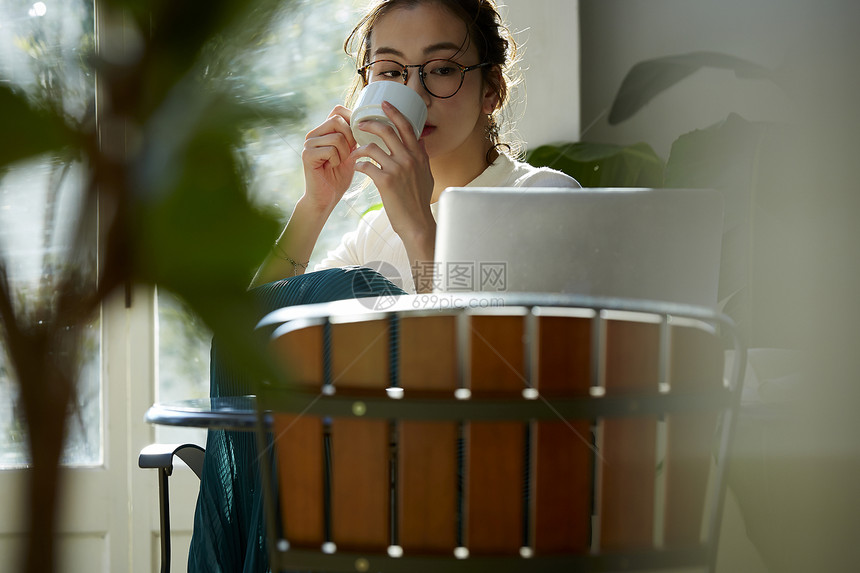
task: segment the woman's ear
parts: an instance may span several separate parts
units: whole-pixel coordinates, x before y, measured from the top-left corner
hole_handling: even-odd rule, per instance
[[[488,115],[496,111],[500,103],[499,88],[501,84],[501,72],[498,66],[493,66],[488,76],[483,83],[482,106],[482,113]]]

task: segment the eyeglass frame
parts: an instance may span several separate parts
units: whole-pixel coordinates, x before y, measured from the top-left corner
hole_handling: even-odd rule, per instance
[[[409,72],[407,68],[418,68],[418,75],[421,85],[428,94],[438,99],[447,99],[456,95],[460,90],[465,79],[466,72],[492,65],[494,65],[490,62],[484,62],[470,66],[464,66],[455,61],[445,58],[434,58],[421,64],[412,64],[408,65],[402,64],[394,60],[384,59],[375,60],[357,69],[357,72],[362,78],[366,84],[370,83],[367,79],[366,72],[371,65],[381,62],[389,62],[400,66],[402,69],[403,85],[407,85]],[[445,96],[439,96],[430,91],[426,85],[424,80],[425,78],[424,67],[428,64],[435,61],[446,61],[458,67],[461,73],[461,77],[460,82],[457,88],[451,95]],[[383,81],[395,81],[393,80],[380,80]]]

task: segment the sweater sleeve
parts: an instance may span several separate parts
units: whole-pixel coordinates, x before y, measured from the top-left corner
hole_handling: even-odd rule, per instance
[[[514,186],[519,187],[545,187],[568,188],[581,188],[581,185],[573,178],[561,172],[545,167],[541,167],[530,171],[517,179]]]
[[[392,256],[389,252],[391,245],[400,244],[399,239],[393,232],[384,213],[384,209],[377,209],[366,214],[361,218],[355,230],[345,234],[336,248],[328,252],[321,262],[314,267],[315,271],[330,268],[339,268],[349,266],[361,266],[373,261],[386,260]]]
[[[314,267],[314,271],[357,265],[361,264],[361,258],[358,253],[362,252],[360,245],[363,241],[360,236],[365,225],[363,219],[359,224],[358,228],[345,234],[336,248],[328,252],[326,256]]]

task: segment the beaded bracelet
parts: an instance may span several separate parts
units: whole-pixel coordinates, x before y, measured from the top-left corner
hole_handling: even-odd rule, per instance
[[[298,268],[300,267],[304,270],[308,268],[309,261],[304,263],[300,263],[296,261],[284,253],[277,241],[273,244],[272,251],[275,255],[275,256],[292,264],[294,271],[294,276],[298,275]]]

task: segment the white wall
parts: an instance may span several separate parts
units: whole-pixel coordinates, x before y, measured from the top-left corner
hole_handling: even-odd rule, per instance
[[[804,0],[624,0],[581,0],[582,44],[582,119],[584,140],[630,144],[646,140],[665,159],[672,141],[682,134],[721,121],[733,110],[750,120],[784,120],[791,112],[790,103],[784,92],[768,81],[736,78],[731,71],[708,69],[701,70],[660,95],[630,119],[612,127],[607,122],[608,110],[625,75],[635,63],[648,59],[697,51],[713,51],[733,55],[773,68],[785,65],[787,58],[805,48],[810,3]]]
[[[860,188],[856,164],[860,155],[860,75],[858,71],[860,3],[849,0],[580,0],[583,126],[597,120],[583,139],[626,144],[647,141],[665,158],[671,142],[681,134],[715,123],[734,110],[750,120],[776,120],[790,125],[775,170],[752,173],[770,195],[753,197],[760,228],[779,228],[778,239],[754,244],[758,268],[770,287],[761,290],[774,311],[767,319],[791,336],[792,364],[778,364],[784,371],[767,379],[761,398],[768,409],[769,420],[756,419],[754,408],[743,413],[736,440],[732,479],[748,532],[771,571],[852,571],[860,559],[860,516],[858,512],[860,463],[860,360],[857,353],[860,236]],[[702,70],[659,96],[627,122],[610,127],[603,116],[629,67],[645,59],[697,50],[719,51],[748,59],[781,71],[785,92],[766,82],[735,78],[731,72]]]
[[[508,0],[502,8],[515,38],[522,49],[525,99],[513,110],[523,115],[518,123],[518,131],[527,148],[546,143],[576,140],[579,132],[579,25],[578,0]]]

